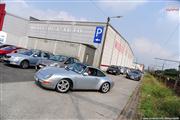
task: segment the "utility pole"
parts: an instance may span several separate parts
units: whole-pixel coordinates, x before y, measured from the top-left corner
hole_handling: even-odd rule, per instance
[[[180,63],[179,61],[178,72],[177,80],[175,81],[174,90],[176,90],[178,82],[178,79],[180,82]]]
[[[165,66],[164,62],[162,66],[162,72],[164,69],[164,64]]]
[[[107,18],[106,27],[104,38],[102,46],[101,54],[100,54],[99,67],[100,68],[102,62],[102,58],[104,51],[105,44],[107,35],[108,28],[110,20],[110,18],[121,18],[123,16],[116,16],[112,17],[109,17]]]
[[[102,47],[101,54],[100,54],[99,67],[100,68],[102,60],[102,56],[104,51],[105,42],[106,38],[107,34],[106,36],[108,28],[110,19],[110,17],[108,17],[107,20],[106,24],[106,28],[103,42]]]
[[[180,61],[167,59],[158,58],[154,58],[154,59],[166,61],[170,62],[174,62],[179,64],[178,67],[178,73],[176,81],[175,79],[174,90],[176,90],[178,82],[180,79]]]

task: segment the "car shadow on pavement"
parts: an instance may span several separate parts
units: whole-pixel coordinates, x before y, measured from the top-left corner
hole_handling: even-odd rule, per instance
[[[57,92],[57,93],[62,94],[67,94],[71,92],[76,92],[74,93],[79,92],[100,92],[97,90],[71,90],[73,89],[70,90],[66,93],[61,93],[56,91],[55,89],[50,89],[46,88],[41,85],[39,84],[41,83],[35,82],[34,81],[35,86],[36,84],[38,88],[39,87],[44,90]]]

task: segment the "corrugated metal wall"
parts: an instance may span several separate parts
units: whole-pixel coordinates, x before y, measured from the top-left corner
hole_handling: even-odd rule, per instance
[[[95,48],[92,48],[89,46],[77,43],[68,42],[53,40],[46,39],[34,38],[30,37],[28,41],[27,48],[32,49],[38,49],[51,52],[55,54],[70,56],[77,58],[82,62],[87,64],[92,65],[94,60],[94,58]]]
[[[111,65],[115,65],[128,67],[132,67],[133,58],[133,54],[129,45],[124,39],[123,37],[118,34],[120,33],[117,33],[111,26],[109,27],[108,28],[106,39],[104,50],[103,56],[102,58],[101,69],[106,70],[107,68],[107,66]]]
[[[79,53],[80,45],[80,44],[73,43],[60,41],[50,40],[46,39],[34,38],[29,38],[28,43],[28,44],[27,48],[32,49],[40,49],[46,51],[53,52],[51,53],[65,55],[79,58],[78,53]]]

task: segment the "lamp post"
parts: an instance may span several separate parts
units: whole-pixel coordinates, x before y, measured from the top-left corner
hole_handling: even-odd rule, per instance
[[[123,16],[112,16],[114,17],[109,17],[107,18],[106,27],[105,34],[102,46],[102,50],[100,56],[99,64],[99,68],[100,68],[102,60],[102,57],[104,52],[104,48],[106,40],[107,33],[109,24],[111,18],[121,18]]]

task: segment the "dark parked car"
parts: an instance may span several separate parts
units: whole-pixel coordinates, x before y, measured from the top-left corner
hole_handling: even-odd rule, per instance
[[[120,67],[114,65],[110,65],[112,66],[109,66],[106,72],[110,74],[119,75],[120,73]]]
[[[136,70],[131,70],[128,74],[127,72],[126,78],[139,81],[140,79],[141,81],[142,73],[140,71]]]
[[[52,56],[48,59],[44,60],[46,59],[42,60],[39,60],[35,68],[37,69],[35,70],[37,70],[46,66],[52,66],[61,67],[65,67],[67,65],[75,63],[78,63],[79,61],[77,58],[65,56],[63,55],[56,55]]]

